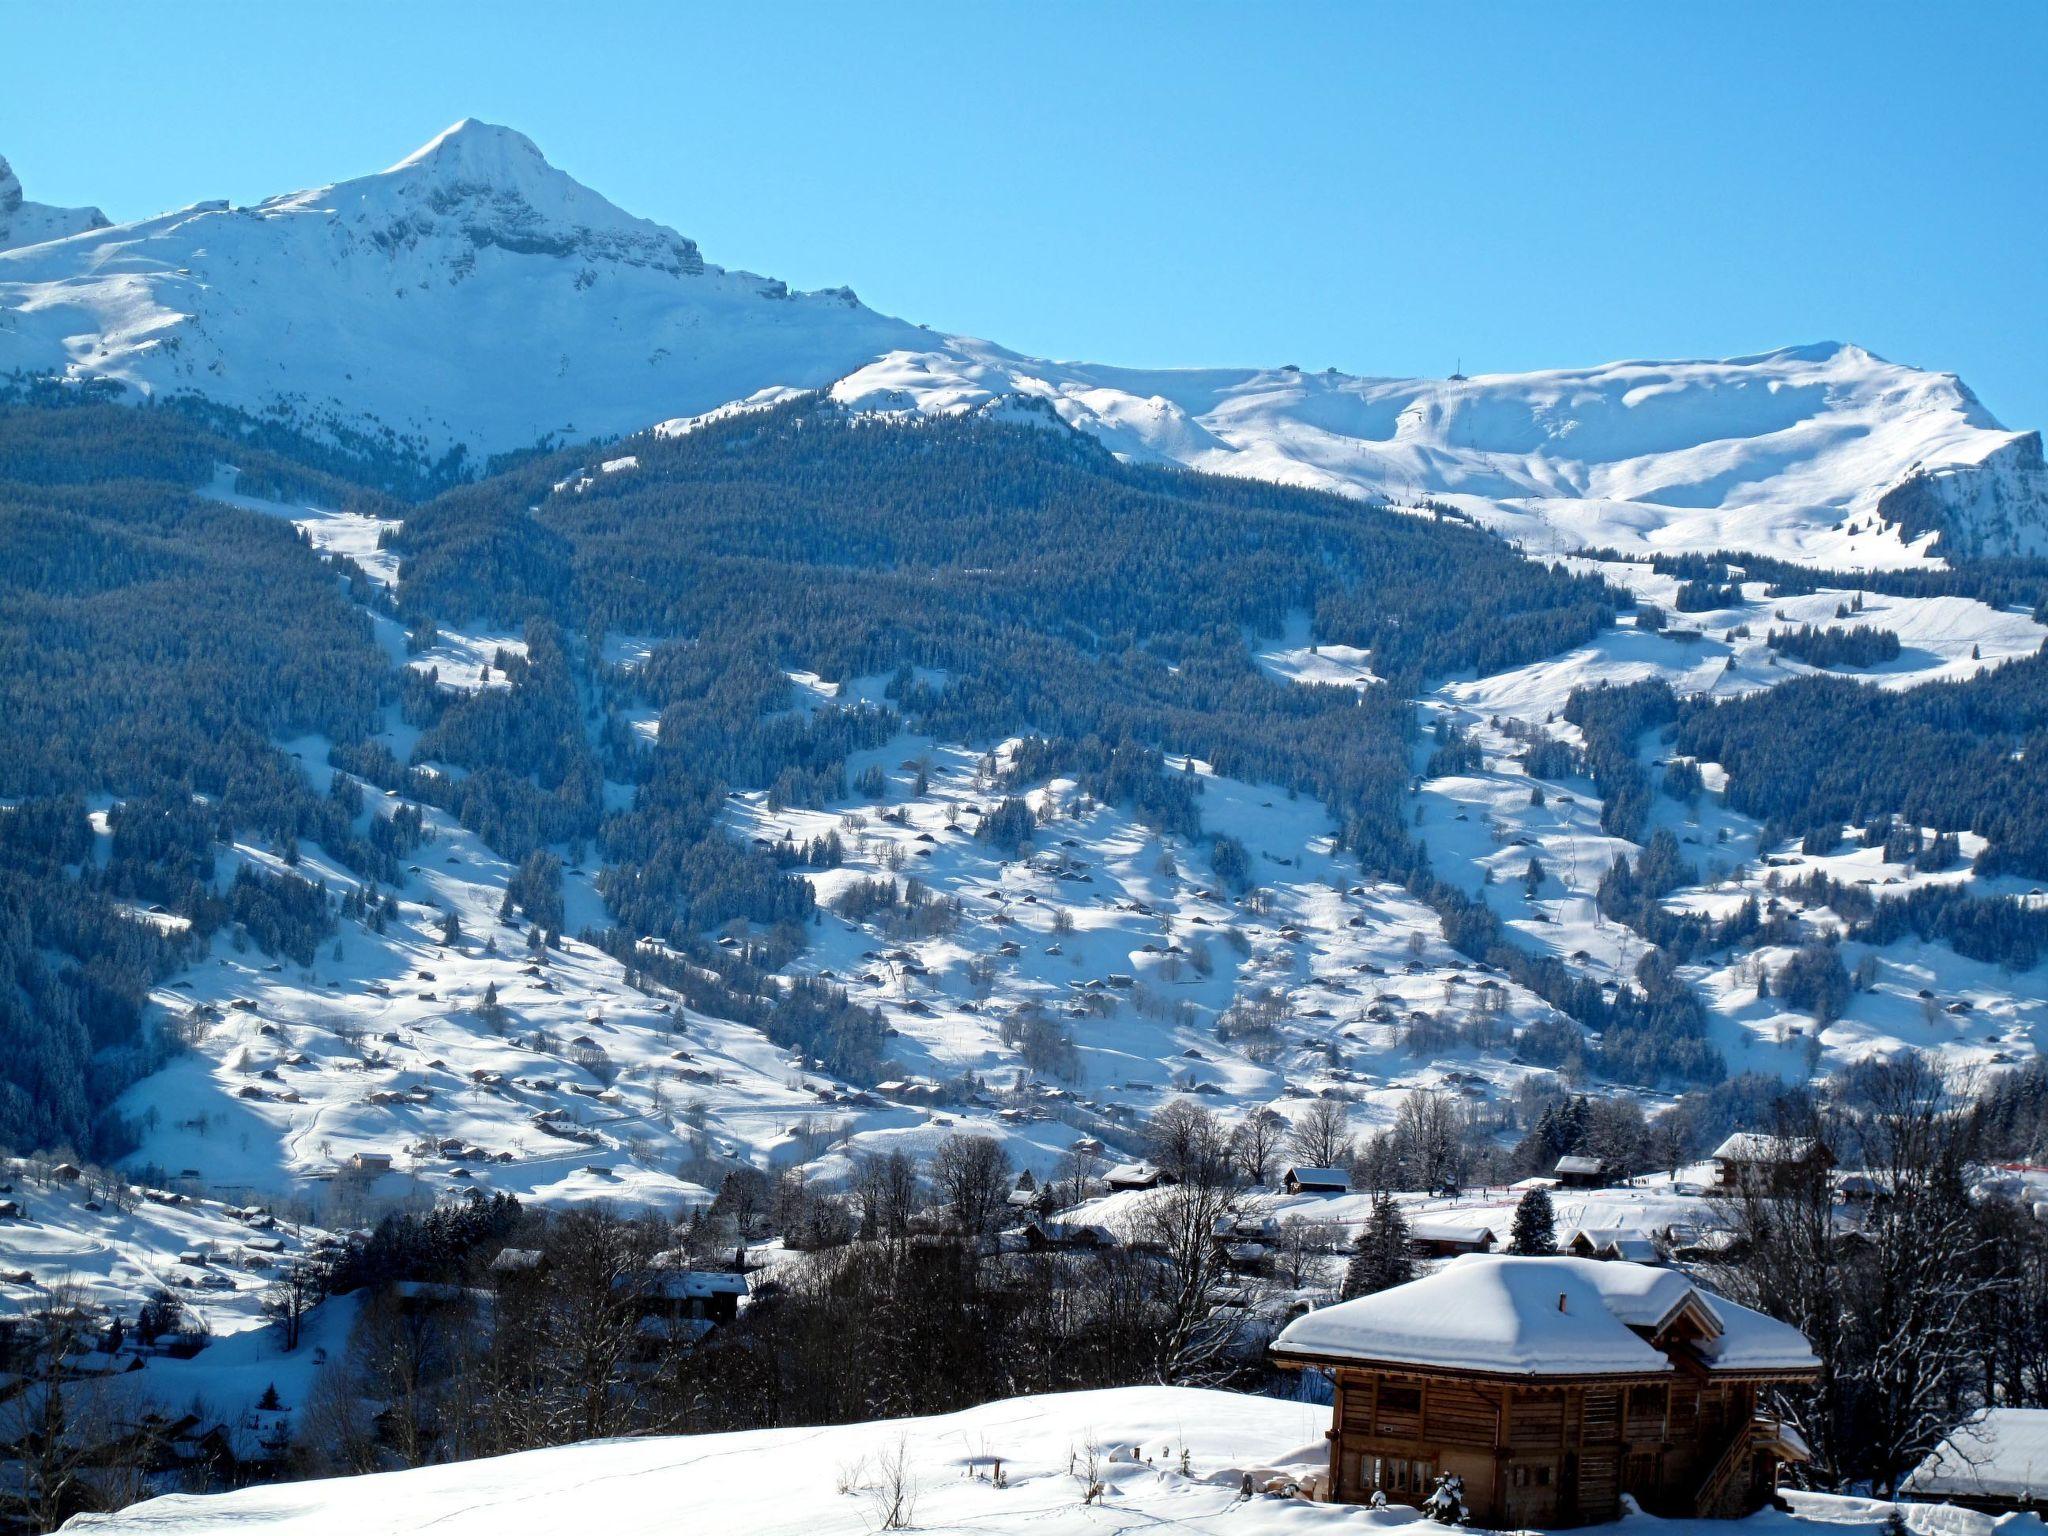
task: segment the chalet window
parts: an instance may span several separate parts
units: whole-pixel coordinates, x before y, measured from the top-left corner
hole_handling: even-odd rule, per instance
[[[1553,1479],[1553,1468],[1546,1464],[1522,1464],[1512,1467],[1512,1485],[1517,1488],[1543,1488],[1551,1486]]]
[[[1435,1466],[1432,1461],[1397,1457],[1361,1457],[1361,1474],[1369,1473],[1371,1486],[1391,1496],[1420,1497],[1430,1492],[1435,1485]]]

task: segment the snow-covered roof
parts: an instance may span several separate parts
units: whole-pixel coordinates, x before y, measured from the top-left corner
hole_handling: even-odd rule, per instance
[[[1599,1175],[1604,1166],[1599,1158],[1579,1154],[1569,1154],[1559,1158],[1555,1165],[1555,1171],[1560,1174]]]
[[[1298,1166],[1287,1168],[1285,1178],[1298,1184],[1311,1187],[1349,1189],[1351,1175],[1349,1169]]]
[[[688,1270],[684,1271],[659,1271],[619,1277],[618,1285],[643,1298],[669,1300],[707,1299],[719,1295],[747,1295],[749,1288],[745,1275],[728,1272]]]
[[[1162,1171],[1148,1162],[1132,1162],[1118,1165],[1110,1169],[1105,1176],[1105,1181],[1112,1187],[1123,1186],[1138,1187],[1157,1182],[1163,1177]]]
[[[1755,1164],[1794,1163],[1803,1161],[1813,1153],[1816,1144],[1809,1138],[1785,1137],[1759,1132],[1738,1132],[1730,1135],[1712,1153],[1713,1160]]]
[[[1673,1370],[1671,1359],[1647,1340],[1690,1306],[1708,1336],[1694,1346],[1713,1369],[1745,1372],[1807,1370],[1818,1364],[1802,1336],[1788,1325],[1702,1292],[1678,1272],[1622,1261],[1471,1255],[1406,1285],[1309,1313],[1283,1331],[1273,1348],[1283,1356],[1386,1362],[1525,1376],[1660,1375]]]
[[[1934,1497],[2028,1498],[2048,1491],[2048,1409],[1993,1408],[1981,1411],[1949,1434],[1904,1481],[1902,1492]]]
[[[1498,1242],[1497,1235],[1490,1226],[1463,1219],[1455,1215],[1438,1218],[1412,1216],[1408,1218],[1409,1235],[1415,1240],[1434,1243],[1471,1243],[1483,1248]]]

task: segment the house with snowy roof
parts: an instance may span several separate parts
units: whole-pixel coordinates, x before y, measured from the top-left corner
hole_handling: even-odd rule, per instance
[[[1914,1498],[1933,1500],[1996,1514],[2020,1511],[2048,1513],[2048,1409],[1997,1408],[1980,1410],[1945,1437],[1905,1479],[1900,1491]]]
[[[1459,1476],[1475,1523],[1499,1529],[1553,1528],[1615,1519],[1627,1493],[1652,1514],[1677,1518],[1743,1515],[1769,1500],[1782,1462],[1805,1460],[1804,1444],[1766,1407],[1772,1388],[1815,1378],[1819,1362],[1797,1329],[1702,1290],[1680,1272],[1622,1261],[1472,1254],[1408,1284],[1308,1313],[1285,1328],[1271,1348],[1279,1366],[1324,1371],[1334,1383],[1328,1488],[1336,1501],[1422,1504],[1442,1476]]]
[[[1283,1178],[1283,1186],[1288,1194],[1342,1194],[1348,1192],[1351,1182],[1351,1170],[1344,1168],[1322,1168],[1302,1166],[1294,1166],[1286,1169]]]
[[[1105,1174],[1105,1183],[1112,1192],[1154,1189],[1177,1182],[1173,1175],[1148,1162],[1118,1164]]]
[[[1568,1154],[1559,1158],[1553,1168],[1557,1183],[1567,1188],[1597,1188],[1607,1183],[1606,1166],[1600,1158],[1586,1154]]]
[[[1499,1246],[1499,1237],[1490,1227],[1454,1218],[1433,1218],[1425,1216],[1409,1216],[1408,1221],[1411,1247],[1418,1256],[1429,1258],[1444,1258],[1487,1252]]]
[[[1711,1154],[1718,1188],[1733,1189],[1752,1182],[1775,1188],[1805,1172],[1828,1169],[1834,1160],[1825,1145],[1812,1138],[1785,1136],[1756,1132],[1736,1132],[1727,1137]]]
[[[1576,1257],[1613,1261],[1617,1260],[1648,1264],[1660,1262],[1661,1257],[1656,1242],[1648,1235],[1622,1230],[1596,1231],[1582,1228],[1575,1231],[1559,1244],[1560,1251]]]

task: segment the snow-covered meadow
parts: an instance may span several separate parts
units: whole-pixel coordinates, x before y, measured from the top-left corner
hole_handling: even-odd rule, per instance
[[[220,1495],[159,1497],[112,1515],[78,1516],[66,1529],[103,1536],[191,1536],[231,1528],[258,1536],[466,1536],[593,1526],[624,1536],[671,1532],[682,1519],[701,1530],[775,1536],[853,1535],[894,1528],[993,1536],[1062,1536],[1153,1528],[1231,1536],[1319,1536],[1323,1532],[1437,1529],[1415,1510],[1320,1503],[1301,1496],[1301,1487],[1327,1468],[1327,1406],[1190,1388],[1138,1387],[998,1401],[950,1415],[840,1426],[606,1441],[371,1476],[250,1488]],[[1896,1506],[1872,1499],[1790,1492],[1787,1511],[1765,1510],[1743,1522],[1666,1521],[1631,1513],[1616,1528],[1636,1536],[1694,1536],[1731,1531],[1753,1536],[1859,1536],[1880,1528]],[[2035,1536],[2042,1524],[2035,1515],[1992,1517],[1945,1504],[1896,1505],[1913,1536]]]

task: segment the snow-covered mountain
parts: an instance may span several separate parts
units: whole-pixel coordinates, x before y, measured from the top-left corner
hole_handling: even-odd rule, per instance
[[[1441,498],[1534,548],[1748,549],[1831,566],[1888,566],[1928,560],[1938,532],[1946,553],[2033,550],[2048,540],[2048,483],[2036,435],[2008,432],[1956,377],[1893,364],[1857,347],[1828,343],[1718,361],[1628,362],[1579,369],[1420,380],[1272,369],[1140,370],[1043,360],[875,313],[844,289],[794,294],[778,281],[705,264],[693,240],[624,212],[553,167],[517,132],[466,119],[387,171],[238,209],[215,201],[107,229],[92,210],[6,209],[11,179],[0,179],[0,247],[0,314],[0,369],[118,379],[146,393],[190,391],[252,410],[284,409],[310,425],[388,428],[435,454],[458,443],[482,454],[558,437],[618,435],[749,399],[826,386],[853,408],[934,412],[1034,398],[1127,456],[1401,501]]]
[[[710,409],[769,382],[816,389],[886,351],[929,342],[918,327],[873,313],[844,290],[794,294],[776,280],[706,265],[692,240],[626,213],[556,169],[518,132],[464,120],[386,171],[240,208],[213,201],[105,230],[93,238],[0,253],[0,368],[117,379],[147,393],[190,391],[256,412],[282,406],[310,424],[383,425],[436,453],[458,443],[485,452],[525,446],[551,434],[570,439],[632,431],[666,415]]]
[[[2048,527],[2048,487],[2036,435],[2006,432],[1958,378],[1892,364],[1856,346],[1827,343],[1726,360],[1622,362],[1589,368],[1444,379],[1376,379],[1294,369],[1149,371],[1044,362],[955,337],[936,349],[888,356],[836,383],[835,398],[866,409],[967,409],[1004,395],[1035,396],[1124,455],[1339,492],[1447,501],[1536,550],[1608,545],[1626,551],[1743,549],[1836,567],[1890,566],[1925,559],[1935,530],[1977,554],[2032,548]],[[1918,522],[1885,505],[1886,492],[1937,479],[1944,492],[1921,502]]]

